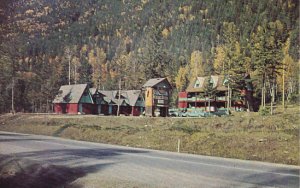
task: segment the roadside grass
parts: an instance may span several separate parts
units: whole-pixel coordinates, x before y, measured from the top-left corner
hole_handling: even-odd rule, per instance
[[[177,151],[178,140],[180,140],[180,152],[240,159],[263,161],[287,164],[300,165],[299,160],[299,130],[300,124],[298,106],[288,109],[286,113],[278,113],[273,116],[262,116],[257,113],[234,113],[233,116],[225,117],[201,118],[160,118],[138,117],[124,117],[86,116],[50,115],[32,115],[18,114],[14,116],[8,114],[0,116],[0,130],[7,131],[25,133],[48,135],[80,140],[113,144],[142,148],[146,148],[170,151]]]

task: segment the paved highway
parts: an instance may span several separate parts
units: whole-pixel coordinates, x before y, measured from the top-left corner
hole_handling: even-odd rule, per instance
[[[0,179],[0,186],[15,187],[100,187],[194,187],[292,187],[299,188],[299,173],[300,167],[268,163],[211,157],[141,149],[94,143],[70,140],[52,137],[33,135],[0,132],[0,175],[5,178]]]

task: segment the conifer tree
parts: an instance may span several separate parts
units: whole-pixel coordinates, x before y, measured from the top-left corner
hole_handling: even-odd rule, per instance
[[[207,75],[206,83],[204,85],[204,90],[202,96],[203,97],[207,98],[208,100],[208,107],[210,113],[211,110],[211,102],[216,100],[216,96],[217,92],[216,85],[218,83],[214,83],[214,82],[211,76],[211,72],[208,77]]]
[[[267,91],[267,85],[269,85],[269,90],[271,106],[275,100],[275,84],[277,74],[279,70],[282,66],[282,45],[284,38],[283,28],[280,21],[273,22],[265,23],[261,26],[258,26],[255,34],[252,34],[252,57],[255,63],[254,65],[256,70],[261,77],[262,93],[262,103],[261,101],[262,108],[265,108],[266,103]],[[272,113],[272,106],[271,111]]]

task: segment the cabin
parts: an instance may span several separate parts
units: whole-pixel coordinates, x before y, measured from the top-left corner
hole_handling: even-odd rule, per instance
[[[228,96],[230,96],[230,89],[228,92],[228,88],[227,84],[228,80],[225,76],[221,75],[213,75],[209,78],[208,76],[204,77],[196,77],[189,85],[185,92],[179,92],[178,97],[178,108],[184,110],[188,108],[201,108],[207,111],[214,111],[220,108],[225,108],[229,107],[233,110],[239,111],[245,109],[246,109],[246,97],[242,97],[247,95],[252,92],[251,87],[247,87],[247,90],[241,91],[241,97],[238,98],[231,98],[228,101]],[[210,98],[204,96],[205,86],[209,81],[216,93],[214,97]]]
[[[159,116],[164,117],[168,116],[169,106],[170,101],[171,91],[172,88],[170,82],[166,79],[168,78],[155,78],[147,81],[142,87],[145,94],[145,115],[148,116],[152,117]]]
[[[78,84],[74,85],[65,85],[61,86],[58,92],[58,93],[53,101],[54,107],[54,112],[58,114],[92,114],[93,110],[94,104],[90,91],[87,84]]]
[[[119,113],[128,116],[138,116],[142,114],[144,110],[144,99],[142,95],[141,90],[121,90],[119,96],[119,91],[117,90],[98,90],[94,88],[91,88],[90,91],[91,91],[93,95],[93,99],[95,104],[94,111],[95,114],[113,115],[117,115],[117,110],[119,105],[120,106]]]

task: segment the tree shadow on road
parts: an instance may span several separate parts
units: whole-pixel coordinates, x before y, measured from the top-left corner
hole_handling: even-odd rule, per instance
[[[102,161],[105,159],[111,159],[116,157],[125,153],[140,153],[145,151],[130,150],[126,149],[61,149],[59,150],[49,150],[19,153],[14,155],[0,155],[0,187],[11,188],[19,187],[20,188],[36,188],[41,187],[46,188],[73,187],[69,184],[77,179],[85,176],[90,173],[94,173],[109,167],[110,165],[114,165],[114,162]],[[93,165],[85,165],[84,161],[93,161]]]
[[[247,176],[243,178],[243,182],[252,183],[263,186],[278,187],[293,187],[298,188],[300,179],[299,173],[299,169],[292,169],[278,168],[269,172],[265,172],[253,174],[249,176]]]

